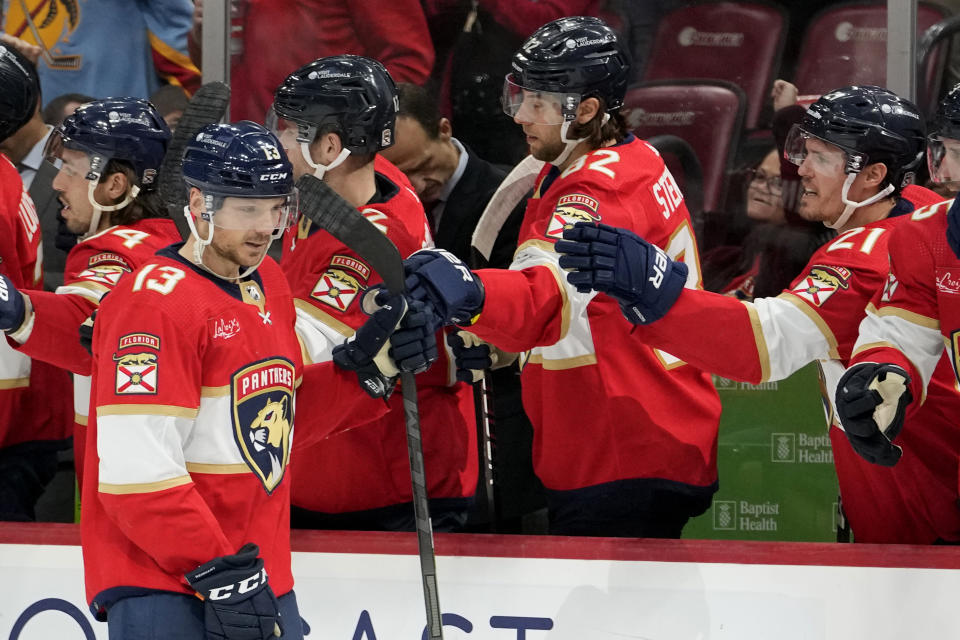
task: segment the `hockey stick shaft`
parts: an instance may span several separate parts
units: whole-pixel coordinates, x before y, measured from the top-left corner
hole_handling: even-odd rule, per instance
[[[368,262],[369,266],[380,275],[388,289],[395,294],[405,293],[405,281],[402,259],[395,245],[378,229],[324,183],[312,175],[306,175],[297,180],[301,214],[328,232]],[[429,640],[442,640],[442,626],[437,583],[434,545],[427,493],[416,385],[414,373],[401,373],[401,383],[415,519]]]

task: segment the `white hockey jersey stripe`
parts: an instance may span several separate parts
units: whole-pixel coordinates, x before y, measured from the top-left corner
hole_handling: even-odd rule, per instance
[[[186,415],[144,415],[144,405],[118,407],[124,409],[137,409],[136,413],[129,411],[119,411],[105,414],[103,410],[117,408],[117,406],[98,407],[97,430],[97,450],[99,458],[99,475],[102,491],[110,493],[135,493],[152,491],[184,483],[179,480],[188,476],[182,443],[189,437],[195,422]],[[156,407],[160,409],[176,409],[165,407]]]
[[[545,369],[565,369],[596,364],[596,355],[587,308],[597,293],[583,294],[567,283],[563,270],[559,265],[559,256],[555,251],[552,243],[539,240],[531,240],[524,243],[518,250],[510,269],[519,270],[540,265],[551,270],[562,296],[561,322],[560,339],[553,345],[533,348],[526,362],[542,364]]]
[[[921,374],[925,391],[944,349],[944,339],[939,330],[939,323],[929,318],[894,307],[883,307],[883,314],[878,314],[874,304],[867,306],[867,313],[860,325],[859,336],[854,348],[854,355],[877,346],[890,346],[902,352]]]
[[[761,298],[746,304],[754,309],[762,330],[762,344],[758,344],[762,361],[765,357],[768,363],[769,371],[765,380],[774,381],[784,379],[813,360],[824,360],[838,357],[836,341],[832,333],[820,317],[801,302],[792,300],[792,296],[782,294],[774,298]]]

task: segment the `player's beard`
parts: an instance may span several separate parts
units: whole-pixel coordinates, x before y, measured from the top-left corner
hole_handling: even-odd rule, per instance
[[[550,162],[556,159],[565,150],[565,143],[558,137],[554,140],[548,142],[539,136],[536,141],[538,143],[536,147],[530,145],[530,152],[532,156],[538,160],[545,162]]]
[[[218,243],[216,233],[209,249],[213,250],[219,257],[239,266],[241,270],[257,265],[265,256],[272,240],[270,234],[251,233],[246,235],[241,241],[224,244]],[[262,248],[258,250],[250,246],[247,242],[262,244]]]

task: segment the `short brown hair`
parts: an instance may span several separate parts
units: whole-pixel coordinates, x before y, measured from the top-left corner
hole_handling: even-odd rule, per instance
[[[616,144],[622,142],[628,133],[627,125],[624,116],[618,111],[611,113],[608,121],[603,123],[604,114],[606,114],[606,104],[602,98],[595,98],[599,103],[599,110],[592,119],[585,123],[573,123],[569,129],[569,137],[575,139],[585,138],[592,149],[600,148],[608,140],[614,140]]]
[[[117,211],[112,212],[112,221],[119,225],[129,225],[146,218],[169,218],[170,216],[158,193],[155,189],[147,191],[143,190],[141,185],[141,190],[135,198],[125,207]],[[129,185],[139,185],[135,171],[129,163],[117,160],[109,160],[100,180],[101,184],[109,176],[115,173],[123,173],[126,177]],[[111,204],[122,202],[123,198],[119,198]]]

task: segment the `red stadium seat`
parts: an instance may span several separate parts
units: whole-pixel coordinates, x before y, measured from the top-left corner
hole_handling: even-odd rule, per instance
[[[639,137],[646,139],[656,136],[673,135],[685,141],[692,147],[700,162],[703,176],[703,210],[715,212],[723,202],[727,173],[731,167],[743,126],[745,110],[745,95],[735,84],[716,81],[679,81],[668,83],[648,83],[630,90],[626,96],[623,112],[629,128]]]
[[[856,84],[886,85],[886,2],[836,4],[824,9],[812,19],[803,36],[794,82],[802,94],[820,95],[840,87]],[[947,51],[947,42],[941,42],[927,57],[925,67],[922,71],[924,95],[918,95],[918,105],[924,113],[930,113],[938,98]],[[918,37],[946,16],[944,8],[920,1],[917,10]]]
[[[661,19],[644,75],[644,82],[682,79],[713,79],[731,82],[742,89],[747,99],[746,126],[750,130],[758,127],[762,108],[768,102],[771,85],[779,68],[787,27],[786,13],[780,6],[760,2],[706,2],[680,8],[669,13]]]

